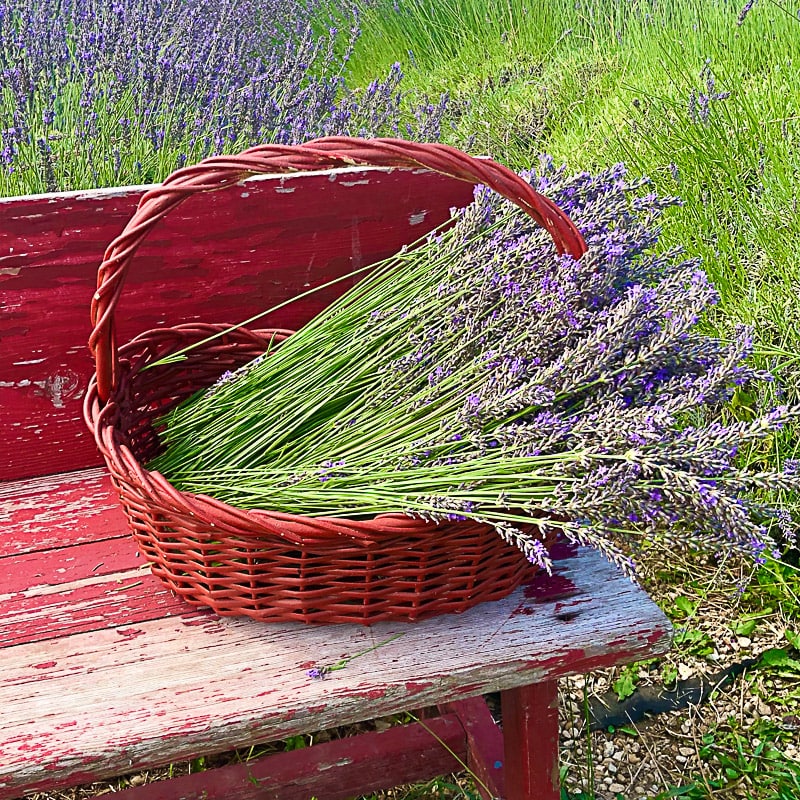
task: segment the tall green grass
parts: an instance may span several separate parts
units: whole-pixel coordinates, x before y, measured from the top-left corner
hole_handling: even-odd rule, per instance
[[[800,331],[797,291],[800,286],[800,219],[797,209],[800,188],[800,19],[769,0],[758,2],[741,25],[736,24],[741,4],[717,0],[538,0],[376,0],[362,14],[362,32],[351,63],[350,81],[356,84],[398,59],[403,65],[407,83],[420,95],[449,90],[454,114],[448,136],[452,143],[494,156],[519,169],[533,165],[539,152],[547,152],[579,171],[623,160],[632,173],[650,175],[658,192],[680,195],[686,204],[667,218],[662,246],[680,245],[701,258],[724,298],[711,323],[725,334],[738,321],[755,324],[766,363],[775,368],[792,395],[800,377]],[[715,93],[730,92],[729,98],[710,102],[706,120],[690,112],[691,97],[706,92],[708,75],[713,76]]]

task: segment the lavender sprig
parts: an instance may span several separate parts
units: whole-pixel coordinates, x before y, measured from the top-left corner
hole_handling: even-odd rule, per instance
[[[750,470],[740,463],[742,448],[758,444],[798,416],[799,409],[778,407],[753,421],[723,424],[718,414],[737,386],[768,378],[748,365],[753,333],[742,327],[729,342],[702,334],[697,323],[718,296],[695,260],[684,260],[679,252],[656,253],[659,217],[676,200],[655,196],[644,181],[627,182],[622,167],[570,177],[545,160],[528,179],[567,209],[586,237],[590,251],[578,261],[557,255],[546,234],[518,209],[482,189],[449,231],[432,235],[427,244],[386,262],[267,358],[172,412],[166,420],[165,451],[153,464],[181,489],[209,494],[238,506],[307,514],[363,517],[399,511],[438,523],[468,519],[489,524],[539,566],[550,568],[538,534],[557,526],[572,540],[596,547],[625,569],[631,569],[630,555],[643,543],[659,539],[693,549],[746,554],[760,562],[778,547],[770,533],[787,530],[786,517],[758,500],[753,491],[782,492],[800,488],[797,472]]]
[[[307,676],[312,679],[323,679],[332,672],[343,669],[352,661],[357,658],[373,651],[401,637],[404,632],[400,632],[382,641],[351,656],[343,658],[332,664],[328,665],[322,665],[318,667],[312,668],[306,671]]]

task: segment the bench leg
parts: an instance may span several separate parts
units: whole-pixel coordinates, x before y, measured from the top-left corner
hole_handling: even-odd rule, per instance
[[[503,779],[504,745],[502,733],[495,722],[483,697],[479,696],[463,700],[452,701],[439,707],[442,714],[455,713],[463,726],[466,735],[467,749],[466,767],[474,777],[476,788],[482,800],[493,800],[493,798],[505,798]]]
[[[557,680],[552,680],[503,691],[501,697],[505,760],[504,779],[506,800],[560,800],[558,752],[559,736]]]

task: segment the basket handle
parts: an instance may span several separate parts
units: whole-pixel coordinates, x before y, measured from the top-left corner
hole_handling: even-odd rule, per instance
[[[155,224],[171,210],[193,194],[221,189],[256,174],[292,173],[357,165],[383,167],[424,168],[468,182],[485,185],[517,204],[551,235],[558,252],[578,259],[587,249],[583,237],[568,216],[550,200],[537,192],[513,171],[491,160],[475,158],[447,145],[414,143],[398,139],[362,139],[347,137],[327,137],[296,145],[264,145],[251,148],[237,155],[211,157],[197,164],[177,170],[160,185],[146,192],[124,230],[108,246],[98,271],[97,288],[91,303],[91,320],[93,329],[88,343],[96,365],[97,394],[104,403],[115,389],[118,372],[118,353],[115,335],[114,312],[121,293],[129,264],[138,248]]]

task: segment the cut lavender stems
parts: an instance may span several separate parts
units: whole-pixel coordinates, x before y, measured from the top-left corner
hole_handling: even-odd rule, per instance
[[[630,573],[636,548],[653,541],[710,552],[746,554],[761,563],[777,546],[769,531],[787,529],[785,516],[755,501],[753,492],[800,488],[797,471],[750,472],[737,462],[739,449],[764,439],[800,415],[799,409],[779,407],[757,420],[726,425],[701,412],[718,411],[737,386],[770,377],[747,365],[753,338],[745,328],[727,343],[700,333],[696,323],[718,296],[697,263],[656,249],[661,212],[678,201],[648,193],[645,181],[627,181],[623,167],[569,177],[545,159],[529,180],[571,214],[590,248],[579,261],[557,255],[548,237],[524,213],[484,189],[448,232],[432,235],[426,245],[388,260],[268,357],[227,376],[171,413],[165,421],[163,454],[151,464],[181,490],[212,495],[232,505],[308,515],[362,517],[397,511],[435,522],[465,519],[488,523],[538,565],[549,568],[549,556],[526,525],[560,529],[573,541],[596,547]]]

